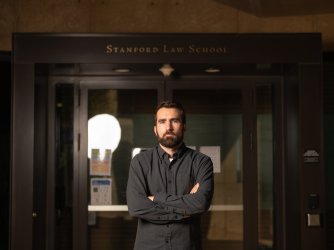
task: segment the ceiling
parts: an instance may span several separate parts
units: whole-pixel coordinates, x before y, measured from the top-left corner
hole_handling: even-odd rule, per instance
[[[245,12],[250,13],[259,17],[266,17],[289,16],[308,15],[313,14],[317,14],[334,13],[334,0],[215,0],[229,6],[240,10]]]

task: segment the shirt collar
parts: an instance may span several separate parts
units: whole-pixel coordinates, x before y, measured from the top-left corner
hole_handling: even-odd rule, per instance
[[[179,148],[175,154],[174,152],[173,158],[176,159],[182,156],[183,153],[185,152],[186,148],[185,144],[183,142]],[[168,154],[161,148],[160,144],[158,144],[157,149],[159,156],[162,159],[164,159],[164,157],[168,157]]]

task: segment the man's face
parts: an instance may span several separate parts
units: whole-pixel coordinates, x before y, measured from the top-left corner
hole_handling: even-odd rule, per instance
[[[178,146],[183,140],[183,135],[185,130],[185,126],[181,119],[181,114],[179,110],[174,108],[162,108],[157,111],[156,117],[156,124],[154,127],[154,131],[157,137],[159,143],[163,146],[169,148],[174,148]]]

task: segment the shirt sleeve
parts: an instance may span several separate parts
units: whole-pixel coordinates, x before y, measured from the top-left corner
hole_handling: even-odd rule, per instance
[[[148,192],[146,184],[146,180],[144,172],[137,158],[136,157],[131,161],[127,186],[127,203],[130,215],[136,217],[149,221],[156,224],[166,224],[172,221],[177,221],[185,219],[187,217],[183,214],[177,213],[167,209],[163,207],[159,204],[151,201],[148,197]]]
[[[154,203],[159,205],[162,208],[168,211],[172,211],[175,213],[184,215],[191,216],[203,213],[209,209],[211,202],[213,194],[214,189],[213,172],[213,165],[211,160],[209,157],[205,157],[200,160],[198,168],[198,172],[195,178],[195,183],[199,183],[199,188],[196,193],[192,194],[178,195],[174,195],[166,193],[160,192],[154,195]]]

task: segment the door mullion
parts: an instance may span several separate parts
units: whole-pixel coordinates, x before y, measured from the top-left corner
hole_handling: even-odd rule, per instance
[[[78,201],[78,173],[77,175],[79,166],[78,154],[79,156],[78,149],[78,138],[79,124],[78,120],[79,114],[79,104],[78,106],[79,94],[78,88],[75,84],[74,98],[74,102],[73,129],[73,198],[72,203],[73,201],[73,214],[72,221],[73,219],[72,238],[73,250],[75,250],[79,249],[78,246],[78,237],[79,233],[78,230],[78,226],[77,226],[79,218],[78,217],[77,210],[79,206]]]
[[[75,106],[74,133],[74,152],[73,195],[73,250],[83,250],[87,249],[87,241],[82,239],[87,239],[87,195],[87,163],[86,157],[87,153],[85,149],[87,149],[81,145],[87,145],[87,138],[83,135],[87,134],[87,123],[86,125],[87,117],[87,89],[80,88],[79,83],[77,88],[75,97],[75,101],[74,103],[78,104]]]
[[[258,248],[258,191],[257,162],[257,151],[256,140],[257,136],[256,131],[256,122],[255,87],[250,86],[243,89],[243,152],[244,150],[243,159],[243,168],[244,178],[243,189],[244,211],[244,244],[244,250],[253,250]]]
[[[55,250],[55,227],[56,221],[55,214],[56,216],[55,199],[55,147],[56,129],[55,122],[56,124],[55,117],[56,108],[55,105],[56,93],[55,82],[50,81],[48,92],[49,99],[48,102],[49,107],[48,120],[48,140],[47,163],[48,169],[47,167],[46,180],[47,178],[46,187],[46,194],[47,192],[46,201],[46,221],[48,226],[46,228],[46,248],[51,250]]]

